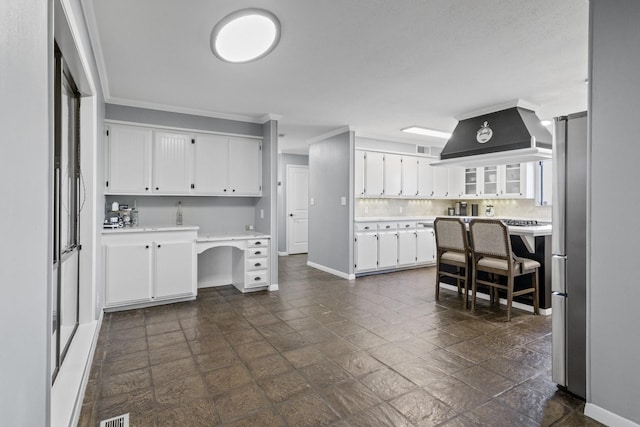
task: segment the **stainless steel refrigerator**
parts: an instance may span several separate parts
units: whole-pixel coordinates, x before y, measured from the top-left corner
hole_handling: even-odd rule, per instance
[[[587,143],[588,126],[587,121],[587,111],[566,116],[558,117],[554,121],[553,158],[553,194],[552,198],[553,220],[552,247],[552,380],[575,395],[585,398],[586,393],[586,233],[588,148]]]

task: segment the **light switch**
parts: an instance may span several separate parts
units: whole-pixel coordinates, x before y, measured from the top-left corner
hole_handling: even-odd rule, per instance
[[[260,218],[263,219],[264,219],[264,209],[260,209]]]
[[[312,196],[312,198],[310,198],[310,205],[315,205],[315,200]]]
[[[342,196],[340,199],[340,201],[341,205],[346,206],[347,202],[346,204],[346,197]]]

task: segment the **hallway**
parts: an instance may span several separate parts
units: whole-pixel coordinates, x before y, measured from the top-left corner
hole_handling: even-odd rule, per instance
[[[601,425],[582,415],[585,403],[563,392],[550,381],[551,357],[551,316],[536,316],[514,309],[512,323],[506,323],[506,311],[480,300],[474,314],[464,310],[458,294],[442,289],[440,302],[434,303],[434,269],[428,268],[371,276],[348,281],[306,266],[306,254],[279,258],[279,292],[242,294],[232,287],[200,289],[197,301],[109,314],[105,315],[80,418],[80,426],[98,426],[98,421],[129,412],[132,426],[279,426],[429,426],[434,425],[457,426],[572,426]]]

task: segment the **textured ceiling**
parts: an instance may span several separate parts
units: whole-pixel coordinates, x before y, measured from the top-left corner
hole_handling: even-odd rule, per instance
[[[403,134],[400,129],[414,124],[450,132],[456,125],[455,115],[520,98],[537,106],[541,119],[587,109],[587,92],[588,0],[298,0],[265,0],[257,3],[238,0],[83,0],[107,102],[258,121],[266,114],[279,114],[280,148],[285,152],[305,152],[307,140],[349,124],[363,135],[441,145],[444,140]],[[236,9],[259,6],[275,13],[283,24],[280,45],[267,57],[249,64],[228,64],[217,59],[209,49],[210,32],[217,21]]]

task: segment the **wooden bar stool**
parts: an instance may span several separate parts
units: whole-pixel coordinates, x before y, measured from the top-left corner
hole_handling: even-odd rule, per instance
[[[468,275],[471,266],[470,259],[470,253],[466,228],[465,224],[458,218],[437,218],[434,223],[437,250],[436,259],[437,264],[436,269],[437,273],[435,290],[436,294],[436,300],[439,300],[440,280],[441,277],[450,277],[455,278],[458,289],[458,293],[461,293],[461,282],[464,282],[464,308],[467,309],[468,299]],[[447,266],[456,268],[453,272],[447,271],[441,268]]]
[[[490,293],[496,292],[500,289],[505,290],[507,294],[507,321],[511,320],[512,297],[531,293],[533,298],[534,315],[539,313],[538,285],[540,263],[532,259],[515,257],[512,253],[511,243],[507,226],[499,220],[479,219],[473,219],[469,225],[470,232],[471,250],[473,261],[472,297],[471,308],[475,308],[476,291],[478,283],[490,287]],[[517,290],[514,289],[514,278],[523,275],[532,275],[531,287]],[[489,279],[479,279],[479,273],[489,273]],[[506,277],[506,284],[500,283],[500,276]]]

